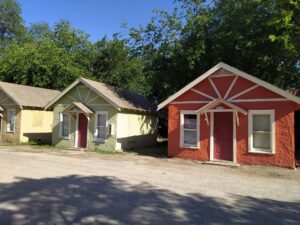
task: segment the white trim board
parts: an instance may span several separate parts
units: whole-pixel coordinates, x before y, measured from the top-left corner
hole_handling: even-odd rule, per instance
[[[245,94],[259,87],[259,85],[255,85],[253,86],[252,86],[240,92],[233,96],[228,99],[229,101],[235,99],[240,96]]]
[[[220,97],[221,99],[221,95],[219,91],[211,78],[209,77],[208,79],[211,85],[216,93],[219,99]]]
[[[210,143],[209,141],[210,145],[210,161],[214,160],[214,112],[210,112]]]
[[[75,130],[74,145],[75,148],[78,148],[78,134],[79,120],[79,112],[76,112]]]
[[[205,93],[200,91],[193,88],[190,90],[200,95],[210,99],[212,100],[216,99],[215,98]]]
[[[237,148],[236,133],[236,125],[237,123],[239,127],[239,124],[238,113],[234,112],[233,115],[233,163],[237,163],[236,156],[237,155],[236,152]]]
[[[244,99],[228,100],[228,102],[236,103],[235,102],[237,103],[240,102],[272,102],[287,101],[291,101],[285,98],[267,98],[265,99]]]
[[[238,78],[238,76],[235,76],[228,89],[225,95],[224,94],[224,99],[228,99],[227,98],[230,93]]]
[[[222,104],[226,105],[232,109],[232,110],[237,111],[245,115],[247,115],[247,110],[245,110],[242,108],[227,101],[223,99],[215,99],[215,100],[204,106],[197,110],[195,111],[198,113],[202,113],[206,111],[218,111],[218,109],[215,109],[213,108],[219,105]],[[228,110],[224,109],[220,109],[220,111],[222,111],[224,112]]]
[[[209,70],[191,82],[174,94],[159,104],[157,110],[161,109],[187,91],[194,87],[194,86],[208,77],[218,70],[222,68],[232,73],[242,77],[259,85],[280,95],[287,99],[296,103],[300,104],[300,98],[293,95],[269,83],[251,75],[231,66],[222,62],[220,62]]]
[[[212,101],[176,101],[175,103],[175,101],[170,104],[200,104],[209,103]]]
[[[253,99],[240,99],[232,100],[228,100],[226,101],[234,103],[237,102],[242,102],[240,103],[246,102],[244,103],[251,102],[284,102],[291,101],[285,98],[255,98]],[[194,104],[203,104],[213,102],[211,101],[181,101],[175,102],[176,101],[172,102],[169,104],[176,105]],[[105,104],[93,104],[89,104],[89,106],[101,105],[105,105]],[[107,105],[109,105],[110,104],[106,104]]]

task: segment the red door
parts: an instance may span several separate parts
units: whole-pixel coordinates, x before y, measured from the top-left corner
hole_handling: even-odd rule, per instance
[[[88,121],[86,117],[83,113],[81,113],[79,114],[78,129],[78,147],[85,148],[87,144],[87,127]]]
[[[214,159],[217,160],[222,160],[233,161],[233,113],[231,112],[218,112],[214,113]]]

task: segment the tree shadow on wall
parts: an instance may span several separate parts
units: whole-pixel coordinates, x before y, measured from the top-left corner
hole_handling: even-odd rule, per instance
[[[198,194],[182,195],[166,190],[156,188],[146,183],[132,185],[114,177],[92,176],[87,177],[73,176],[42,179],[22,179],[17,182],[9,184],[0,184],[0,224],[9,224],[205,224],[273,224],[299,224],[300,218],[300,202],[292,203],[238,196],[232,196],[234,202],[230,205],[224,202],[224,199],[218,199]]]

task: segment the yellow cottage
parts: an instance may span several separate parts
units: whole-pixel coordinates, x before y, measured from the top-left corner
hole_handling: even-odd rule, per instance
[[[60,93],[59,91],[22,85],[4,82],[0,82],[0,143],[16,143],[34,141],[44,143],[51,143],[51,138],[53,119],[53,111],[44,111],[44,107]]]

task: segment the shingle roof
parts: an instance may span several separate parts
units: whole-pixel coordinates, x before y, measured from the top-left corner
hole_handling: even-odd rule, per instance
[[[150,103],[144,96],[138,94],[119,87],[112,86],[99,82],[83,78],[79,78],[72,84],[67,88],[56,98],[46,106],[46,109],[50,107],[58,100],[74,87],[76,85],[81,82],[92,89],[96,93],[110,103],[119,110],[123,109],[127,109],[148,112],[155,112],[155,106]]]
[[[23,107],[34,107],[43,108],[51,101],[57,96],[58,96],[60,92],[56,90],[47,89],[29,86],[10,83],[4,82],[0,82],[0,90],[1,90],[20,106]]]
[[[83,78],[79,78],[91,87],[98,91],[117,106],[120,108],[127,109],[137,110],[142,111],[155,111],[155,107],[143,96],[125,89],[116,87],[114,86],[106,85],[106,84],[91,80]]]

